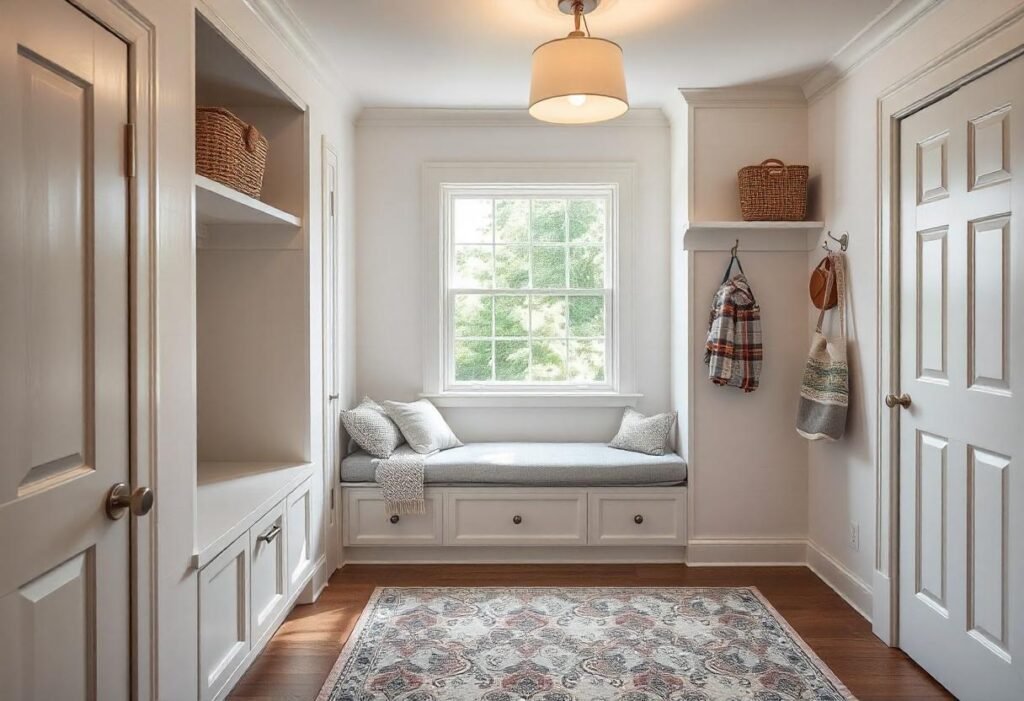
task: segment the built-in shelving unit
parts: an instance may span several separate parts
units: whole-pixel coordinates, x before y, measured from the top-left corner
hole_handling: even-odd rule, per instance
[[[693,251],[706,251],[729,250],[738,239],[741,249],[749,251],[755,250],[768,251],[806,251],[815,247],[819,236],[825,225],[822,221],[705,221],[688,223],[684,232],[684,248]]]
[[[301,227],[302,221],[300,217],[277,208],[232,189],[218,182],[197,174],[195,178],[196,204],[196,221],[198,226],[214,226],[235,225]]]
[[[197,12],[195,24],[195,105],[223,107],[255,127],[269,142],[262,192],[256,199],[201,175],[195,175],[198,439],[196,567],[205,567],[310,474],[310,427],[308,255],[304,221],[308,206],[307,112],[304,105],[249,58],[216,21]]]

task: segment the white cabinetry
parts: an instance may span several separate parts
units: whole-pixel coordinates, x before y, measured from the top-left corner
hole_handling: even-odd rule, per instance
[[[667,546],[677,549],[687,545],[687,487],[518,488],[508,487],[432,487],[425,490],[426,509],[424,514],[388,515],[379,488],[369,485],[343,486],[345,509],[344,545],[352,547],[397,546],[503,546],[526,547],[551,546]]]
[[[286,573],[286,560],[287,527],[283,501],[255,523],[249,531],[251,602],[251,627],[253,640],[260,640],[268,631],[276,616],[285,606],[289,591]]]
[[[200,695],[202,701],[218,698],[240,670],[250,650],[249,554],[248,537],[244,535],[238,538],[207,565],[199,574],[199,627]]]

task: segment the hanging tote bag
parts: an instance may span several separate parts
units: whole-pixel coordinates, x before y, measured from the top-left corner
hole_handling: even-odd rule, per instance
[[[834,285],[838,295],[839,337],[830,340],[821,332],[826,309],[820,312],[801,383],[797,423],[797,433],[810,440],[839,440],[845,432],[848,408],[849,388],[845,308],[845,262],[842,254],[833,252],[830,256],[830,267],[828,271],[824,297],[828,299]]]

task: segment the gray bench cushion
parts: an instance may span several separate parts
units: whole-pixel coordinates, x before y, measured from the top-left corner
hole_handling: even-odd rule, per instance
[[[665,486],[685,483],[687,474],[686,462],[674,452],[659,457],[611,448],[602,443],[514,443],[476,443],[431,454],[425,458],[424,481],[429,484],[529,486]],[[341,468],[341,482],[374,482],[374,458],[364,452],[357,452],[344,459]],[[396,456],[410,450],[407,445],[395,451]]]

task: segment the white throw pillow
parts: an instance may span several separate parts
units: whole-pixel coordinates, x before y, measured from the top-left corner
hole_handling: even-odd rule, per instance
[[[456,447],[463,445],[452,431],[434,405],[425,398],[411,403],[404,403],[392,401],[383,401],[382,405],[387,414],[398,426],[409,445],[416,452],[425,454]]]
[[[360,447],[372,456],[383,459],[389,458],[396,448],[404,442],[402,434],[398,427],[381,406],[368,397],[364,397],[363,401],[356,408],[341,412],[341,421],[352,440]]]
[[[663,413],[648,417],[639,412],[627,407],[624,413],[619,430],[609,445],[615,448],[659,456],[665,454],[665,447],[676,419],[675,412]]]

